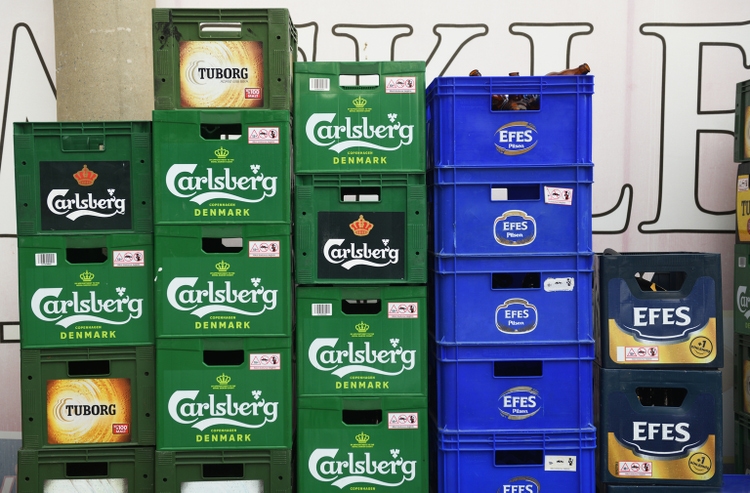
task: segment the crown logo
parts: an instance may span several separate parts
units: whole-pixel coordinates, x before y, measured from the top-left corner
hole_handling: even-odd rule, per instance
[[[225,159],[229,155],[230,151],[222,147],[221,147],[214,151],[214,153],[218,159]]]
[[[84,282],[90,282],[94,279],[95,275],[87,270],[81,274],[79,275],[80,279]]]
[[[363,432],[355,436],[355,440],[360,444],[364,444],[368,442],[370,438],[371,437]]]
[[[230,264],[222,260],[219,263],[215,264],[216,269],[220,272],[226,272],[230,268]]]
[[[228,376],[224,373],[223,373],[217,377],[216,380],[220,385],[225,386],[231,381],[231,377]]]
[[[367,324],[363,322],[358,323],[360,324],[355,325],[355,328],[357,332],[362,333],[366,332],[369,330],[370,326]]]
[[[362,214],[360,215],[358,220],[353,222],[349,226],[355,235],[360,236],[367,236],[374,226],[372,223],[364,219]]]
[[[360,108],[364,107],[367,103],[367,102],[368,101],[360,96],[355,99],[352,102],[356,108]]]
[[[97,178],[98,174],[88,169],[87,165],[85,163],[82,169],[73,175],[74,179],[77,181],[80,186],[91,186]]]

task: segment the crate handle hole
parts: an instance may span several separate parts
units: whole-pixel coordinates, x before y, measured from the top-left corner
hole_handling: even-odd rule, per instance
[[[495,466],[541,465],[544,464],[544,454],[542,450],[495,450]]]
[[[202,123],[200,126],[200,136],[206,140],[237,140],[241,138],[242,134],[242,127],[241,123],[220,124],[214,124]],[[229,156],[229,152],[222,148],[221,148],[214,152],[219,159]]]
[[[208,366],[242,366],[245,360],[244,350],[241,349],[237,350],[203,350],[203,363]]]
[[[104,477],[108,476],[108,462],[71,462],[66,464],[66,476],[73,477]]]
[[[382,422],[382,410],[378,409],[372,410],[354,410],[344,409],[342,412],[342,420],[344,424],[351,425],[376,425]],[[356,435],[360,436],[360,440],[364,443],[366,442],[365,436]],[[363,432],[361,435],[365,435]]]
[[[237,464],[203,464],[202,466],[203,478],[244,478],[244,465],[240,463]]]
[[[687,388],[646,387],[637,387],[635,392],[641,405],[645,407],[681,407],[687,395]]]
[[[223,238],[211,237],[204,237],[202,240],[202,248],[205,253],[238,253],[242,251],[243,247],[243,239],[239,237]],[[217,269],[221,270],[218,266]]]
[[[340,190],[340,198],[341,202],[380,202],[381,196],[381,189],[378,187],[342,187]]]
[[[513,289],[535,289],[540,287],[541,274],[536,272],[526,273],[524,272],[514,273],[492,273],[491,278],[492,290]]]
[[[673,272],[636,272],[634,276],[638,285],[643,292],[676,291],[680,291],[687,277],[687,273],[683,271],[677,271]]]
[[[378,299],[345,299],[341,301],[341,309],[343,313],[350,315],[356,315],[363,314],[372,315],[380,313],[382,309],[382,301]]]
[[[498,378],[509,377],[515,378],[520,377],[543,377],[543,361],[495,361],[493,367],[494,377]]]
[[[82,361],[72,361],[68,362],[68,376],[97,376],[110,375],[110,360],[84,360]]]
[[[108,257],[108,251],[106,247],[96,247],[92,248],[66,248],[66,261],[72,264],[84,264],[103,263],[107,261]],[[87,271],[81,275],[81,280],[85,282],[93,280],[93,275]]]

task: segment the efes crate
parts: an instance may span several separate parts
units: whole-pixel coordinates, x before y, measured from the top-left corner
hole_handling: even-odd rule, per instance
[[[596,254],[595,267],[595,305],[599,312],[595,319],[595,337],[599,342],[597,359],[604,368],[722,368],[724,363],[722,292],[720,253],[685,253],[681,252]]]
[[[185,451],[157,451],[155,457],[156,493],[204,493],[208,491],[239,491],[274,493],[290,493],[292,489],[292,449],[274,449],[272,450],[221,450],[213,451],[207,450]]]
[[[614,369],[598,368],[595,384],[598,406],[598,451],[600,455],[598,477],[604,483],[656,484],[661,485],[695,485],[718,486],[722,482],[722,382],[721,369],[682,370],[642,369]]]
[[[23,447],[29,449],[74,449],[90,447],[154,446],[155,442],[155,395],[154,346],[135,346],[131,347],[45,349],[23,349],[21,353],[22,397],[21,406]]]
[[[162,110],[197,108],[228,108],[292,110],[292,66],[297,57],[297,33],[287,9],[159,9],[152,10],[155,109]]]
[[[742,82],[738,82],[736,86],[735,130],[734,133],[735,138],[734,159],[737,163],[741,162],[750,161],[750,79]]]
[[[296,478],[298,491],[319,493],[364,490],[386,491],[394,493],[428,493],[428,429],[427,399],[404,396],[377,397],[350,397],[325,396],[298,399],[298,410],[296,456],[297,471]]]
[[[428,168],[546,164],[592,163],[592,97],[594,90],[594,77],[582,76],[452,77],[435,77],[427,89],[426,100],[428,155]],[[493,96],[511,94],[538,95],[539,110],[501,111],[492,109]]]
[[[154,222],[159,225],[178,224],[291,224],[291,140],[290,113],[286,111],[194,110],[177,111],[153,111],[154,157]]]
[[[43,234],[152,233],[152,186],[151,121],[122,121],[118,122],[36,122],[14,123],[14,137],[17,231],[19,236]]]
[[[435,358],[438,399],[436,424],[439,431],[456,432],[491,430],[509,432],[559,428],[584,428],[593,424],[593,397],[591,384],[593,377],[593,343],[548,345],[515,345],[509,344],[486,346],[437,344]]]
[[[298,284],[423,284],[427,282],[427,207],[425,174],[399,174],[295,175],[295,254],[296,280]]]
[[[434,483],[436,493],[473,493],[479,491],[489,491],[501,493],[536,493],[543,492],[568,493],[595,492],[595,456],[596,432],[593,426],[575,430],[539,430],[528,433],[494,433],[489,431],[477,433],[438,432],[435,441],[436,453]]]
[[[431,256],[434,304],[436,314],[434,325],[436,342],[443,344],[545,344],[573,342],[592,342],[592,270],[593,254],[583,255],[483,257]]]
[[[38,450],[20,449],[18,455],[17,492],[22,493],[90,491],[105,491],[113,493],[152,493],[154,489],[154,447],[133,447],[131,448],[91,448],[60,450]]]
[[[348,396],[357,395],[410,395],[427,397],[427,329],[428,311],[426,286],[345,286],[329,287],[317,286],[296,288],[297,393],[300,397],[322,395]]]
[[[155,275],[155,292],[156,306],[155,329],[156,337],[264,337],[291,336],[293,302],[291,297],[293,292],[290,225],[255,226],[241,225],[194,226],[156,226],[154,242],[156,260]]]
[[[160,417],[156,443],[157,450],[212,450],[292,448],[292,372],[291,337],[263,338],[234,337],[230,338],[210,338],[156,339],[157,365],[157,412]]]
[[[592,164],[565,166],[552,165],[463,168],[459,167],[431,169],[428,173],[429,199],[431,203],[433,240],[430,247],[434,253],[444,255],[478,255],[485,256],[525,254],[564,254],[574,255],[592,252]]]
[[[22,236],[18,238],[19,276],[19,298],[21,325],[21,344],[23,349],[72,347],[154,345],[153,308],[153,240],[151,234],[111,234],[107,235],[42,235]]]
[[[294,68],[295,102],[294,106],[295,120],[294,145],[296,174],[343,173],[387,173],[391,172],[412,173],[424,172],[426,163],[425,134],[425,61],[392,61],[388,62],[296,62]]]

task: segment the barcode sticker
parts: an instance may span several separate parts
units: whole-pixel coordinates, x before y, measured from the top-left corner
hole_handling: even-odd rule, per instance
[[[35,255],[35,266],[57,266],[57,253],[39,253]]]
[[[330,91],[330,79],[326,78],[310,78],[309,81],[309,91]]]
[[[312,304],[312,316],[332,316],[332,304],[328,303],[324,303],[320,304]]]

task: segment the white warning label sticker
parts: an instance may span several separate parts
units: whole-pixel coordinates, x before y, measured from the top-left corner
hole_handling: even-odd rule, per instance
[[[618,462],[618,476],[627,476],[648,477],[652,476],[652,462]]]
[[[280,241],[250,241],[248,247],[248,256],[252,258],[266,257],[264,258],[274,257],[280,257]]]
[[[418,413],[388,413],[388,429],[418,429]]]
[[[280,138],[279,127],[248,127],[248,144],[279,144]]]
[[[414,302],[388,302],[388,319],[401,318],[418,318],[418,303]]]
[[[143,250],[133,250],[129,251],[112,251],[113,267],[145,267],[145,258]]]
[[[250,366],[250,370],[281,370],[280,353],[270,353],[266,354],[249,354]]]

